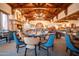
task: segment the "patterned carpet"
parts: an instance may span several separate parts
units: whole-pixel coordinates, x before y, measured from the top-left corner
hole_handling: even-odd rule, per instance
[[[1,43],[0,41],[0,56],[24,56],[25,48],[20,48],[18,55],[16,52],[15,43],[13,40],[11,43],[7,43],[5,42]],[[66,48],[65,39],[63,38],[59,39],[55,39],[54,44],[54,46],[53,51],[51,47],[49,50],[50,56],[65,56],[66,55],[67,56],[68,55],[65,50]],[[47,51],[41,48],[40,51],[37,47],[37,50],[38,56],[47,56]],[[34,50],[28,49],[27,52],[27,56],[34,56],[35,55]]]

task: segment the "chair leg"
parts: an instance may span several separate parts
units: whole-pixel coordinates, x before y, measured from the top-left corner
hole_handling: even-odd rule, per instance
[[[70,56],[72,56],[73,55],[71,50],[70,52]]]
[[[38,45],[39,47],[39,51],[40,49],[40,41]]]
[[[66,47],[66,53],[68,51],[68,47]]]
[[[19,50],[19,45],[16,45],[17,50],[17,54]]]
[[[36,50],[36,44],[35,46],[35,56],[37,56],[37,50],[36,52],[37,48]]]
[[[52,46],[52,51],[54,48],[53,47],[55,46]]]
[[[47,47],[47,56],[49,56],[49,49]]]
[[[27,51],[27,47],[25,50],[25,52],[24,56],[26,56]]]

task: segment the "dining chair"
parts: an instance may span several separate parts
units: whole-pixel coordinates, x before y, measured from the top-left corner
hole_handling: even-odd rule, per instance
[[[47,55],[49,55],[49,48],[53,47],[51,48],[53,48],[54,44],[55,34],[50,34],[47,42],[41,44],[40,47],[42,46],[46,48],[47,52]]]
[[[8,40],[10,43],[13,39],[14,41],[13,35],[13,31],[9,31],[9,35]]]
[[[24,38],[24,42],[26,43],[25,54],[24,54],[26,57],[27,49],[34,49],[35,51],[35,56],[37,56],[37,47],[39,43],[40,40],[36,38],[37,39],[33,38],[35,39],[29,37],[25,37],[27,38]]]
[[[6,40],[4,41],[6,41],[7,44],[8,40],[7,36],[3,36],[3,33],[0,32],[0,42]],[[3,40],[3,39],[4,39],[4,40]]]
[[[21,41],[19,41],[21,40],[17,38],[16,33],[17,32],[13,32],[13,37],[15,42],[16,42],[17,54],[19,50],[19,48],[21,48],[25,46],[25,43]],[[22,45],[24,46],[21,46]]]
[[[66,53],[69,49],[70,53],[70,55],[79,55],[79,50],[73,46],[73,45],[70,40],[70,36],[67,34],[65,34],[66,46]]]

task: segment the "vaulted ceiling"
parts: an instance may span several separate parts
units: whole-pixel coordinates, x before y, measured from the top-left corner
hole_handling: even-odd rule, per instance
[[[46,20],[53,19],[53,17],[57,16],[58,14],[59,13],[63,10],[67,9],[67,7],[71,4],[69,3],[8,3],[12,8],[13,9],[19,9],[17,10],[21,11],[22,14],[27,18],[32,20],[33,19],[35,18],[33,16],[36,12],[38,14],[42,13],[45,14],[45,17],[44,17]]]

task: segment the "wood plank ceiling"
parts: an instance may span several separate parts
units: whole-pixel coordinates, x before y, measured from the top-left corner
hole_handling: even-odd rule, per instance
[[[59,20],[79,20],[79,11],[76,12],[68,16],[61,19]]]
[[[46,15],[45,16],[44,19],[48,20],[53,19],[53,17],[57,16],[58,14],[59,13],[63,10],[67,9],[67,7],[71,4],[69,3],[6,3],[9,4],[13,9],[17,9],[20,10],[23,15],[30,20],[36,19],[32,16],[36,13],[38,14],[42,13]]]

